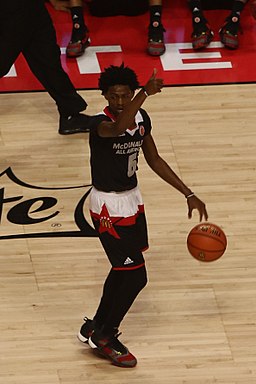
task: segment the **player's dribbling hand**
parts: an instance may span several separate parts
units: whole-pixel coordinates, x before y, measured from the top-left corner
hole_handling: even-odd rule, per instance
[[[148,95],[153,95],[160,92],[163,86],[163,79],[159,78],[156,77],[157,72],[158,71],[154,68],[152,76],[150,78],[144,87],[144,88]]]
[[[190,219],[192,216],[192,211],[195,209],[197,209],[199,213],[199,218],[201,222],[203,218],[207,221],[208,217],[208,215],[205,204],[198,198],[195,195],[187,199],[188,211],[188,218]]]

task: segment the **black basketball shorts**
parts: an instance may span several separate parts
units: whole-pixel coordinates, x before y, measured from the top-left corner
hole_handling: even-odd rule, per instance
[[[142,267],[145,263],[142,252],[148,248],[148,242],[147,227],[143,203],[140,191],[137,187],[131,190],[119,193],[115,192],[105,192],[99,191],[93,187],[90,194],[90,212],[94,226],[99,236],[102,245],[114,270],[130,270]]]

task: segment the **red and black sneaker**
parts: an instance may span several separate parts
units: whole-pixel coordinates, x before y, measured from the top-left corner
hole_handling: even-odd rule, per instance
[[[85,321],[83,325],[82,325],[80,330],[77,336],[80,341],[84,343],[87,343],[89,339],[92,335],[94,331],[95,325],[94,321],[85,317],[84,320]]]
[[[155,22],[149,26],[148,31],[148,40],[147,51],[149,55],[154,56],[161,56],[165,51],[166,50],[164,42],[164,34],[165,30],[162,24],[157,22]]]
[[[238,32],[240,27],[239,18],[234,16],[235,17],[229,17],[224,25],[220,30],[219,33],[222,44],[226,47],[230,49],[237,49],[239,45],[238,36]]]
[[[88,342],[91,347],[95,349],[96,348],[99,353],[110,360],[112,364],[120,367],[131,368],[136,366],[137,360],[129,351],[118,339],[121,333],[108,336],[106,336],[100,333],[99,331],[95,330],[90,337]]]
[[[83,36],[80,38],[76,38],[72,36],[72,37],[66,49],[66,53],[67,57],[72,58],[81,56],[84,52],[86,48],[90,45],[89,31],[86,29],[84,32]]]
[[[205,48],[209,45],[212,40],[214,36],[214,34],[212,30],[208,27],[206,19],[200,15],[199,11],[198,14],[196,13],[193,14],[193,31],[191,36],[192,38],[192,43],[193,49],[197,50]]]

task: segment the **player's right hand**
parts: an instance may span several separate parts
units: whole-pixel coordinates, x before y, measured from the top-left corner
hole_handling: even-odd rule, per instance
[[[161,78],[156,78],[157,72],[156,68],[154,68],[152,75],[144,87],[148,95],[153,95],[160,92],[163,86],[163,79]]]
[[[188,218],[191,219],[192,217],[192,213],[194,209],[197,209],[199,214],[199,220],[202,221],[203,219],[204,218],[207,222],[208,218],[208,214],[206,208],[205,203],[201,201],[196,195],[193,196],[187,199],[188,211]]]

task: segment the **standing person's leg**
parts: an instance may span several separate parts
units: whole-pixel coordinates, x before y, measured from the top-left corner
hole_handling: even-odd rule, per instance
[[[112,332],[113,329],[118,329],[122,321],[139,293],[145,286],[147,282],[147,276],[145,265],[137,269],[125,270],[117,270],[111,269],[111,270],[105,282],[102,296],[100,304],[94,317],[95,322],[98,328],[102,329],[102,332]]]
[[[95,315],[92,320],[85,317],[84,319],[85,323],[82,326],[78,334],[78,338],[81,342],[86,343],[91,336],[95,329],[101,329],[103,326],[109,314],[109,310],[112,306],[112,302],[114,297],[118,291],[122,280],[122,274],[118,273],[112,269],[111,269],[104,283],[102,296],[97,310]]]
[[[88,131],[87,125],[88,117],[78,113],[86,109],[87,104],[83,98],[78,94],[66,72],[63,69],[60,59],[60,49],[56,41],[56,34],[50,17],[45,7],[41,2],[37,2],[31,11],[31,13],[27,12],[27,32],[30,34],[31,38],[24,48],[22,52],[31,70],[41,83],[42,83],[46,90],[56,102],[60,116],[60,121],[59,134],[68,134]]]
[[[84,17],[83,0],[70,0],[70,9],[72,20],[73,27],[72,28],[72,33],[70,41],[67,46],[66,53],[68,57],[77,57],[82,55],[87,47],[88,47],[90,43],[89,36],[89,32],[88,28],[85,23]]]
[[[233,49],[237,49],[239,44],[238,37],[238,33],[240,25],[240,21],[241,13],[244,8],[244,7],[248,0],[234,0],[231,12],[229,16],[228,16],[224,25],[220,30],[220,38],[222,43],[228,48]]]
[[[133,367],[138,363],[136,359],[122,343],[118,339],[118,328],[120,324],[141,290],[144,288],[147,282],[147,276],[144,258],[141,250],[147,249],[148,245],[147,229],[146,220],[142,204],[136,205],[142,200],[137,189],[118,194],[100,192],[93,188],[90,197],[90,210],[94,225],[104,249],[112,266],[112,268],[104,284],[103,293],[97,310],[93,320],[87,319],[85,323],[81,328],[78,338],[83,342],[89,340],[89,344],[105,356],[110,359],[113,364],[125,367]],[[132,207],[133,216],[123,217],[122,214],[123,210]],[[116,207],[121,215],[116,218],[110,217],[109,212],[115,212]]]
[[[164,35],[165,30],[162,24],[162,0],[149,0],[149,11],[150,19],[148,31],[148,43],[147,50],[150,55],[155,56],[160,56],[165,52]]]
[[[214,34],[213,33],[209,27],[208,27],[206,18],[204,16],[201,1],[199,0],[188,0],[188,4],[192,14],[192,26],[193,30],[192,35],[192,44],[194,49],[202,49],[208,46],[212,39]]]
[[[26,23],[27,19],[22,8],[22,9],[9,11],[8,18],[4,12],[0,12],[0,50],[1,54],[0,65],[0,78],[7,74],[21,52],[22,52],[23,48],[28,42],[30,38],[30,34],[27,33]]]
[[[97,348],[100,353],[111,360],[111,362],[115,365],[123,367],[134,367],[137,363],[135,356],[131,354],[127,348],[118,339],[118,327],[134,302],[139,293],[145,286],[147,282],[146,266],[143,266],[138,269],[111,271],[105,284],[102,298],[98,309],[94,319],[96,326],[89,340],[89,343],[92,348]],[[103,321],[105,322],[99,327],[96,325]]]

